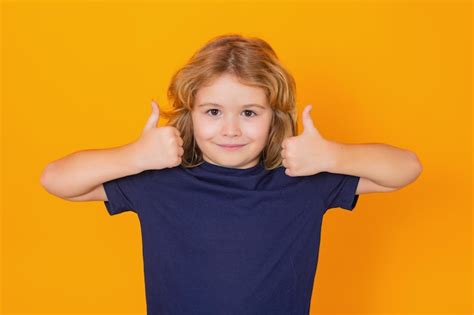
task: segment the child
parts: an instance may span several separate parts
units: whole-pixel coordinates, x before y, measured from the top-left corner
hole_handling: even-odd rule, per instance
[[[360,193],[395,190],[402,186],[383,186],[361,176],[335,172],[337,163],[348,164],[344,158],[350,150],[341,144],[324,139],[313,125],[307,107],[303,114],[304,132],[297,136],[294,78],[281,65],[272,48],[264,40],[233,34],[215,37],[196,53],[186,65],[173,76],[168,92],[173,107],[171,111],[162,113],[153,101],[151,115],[140,137],[132,143],[116,148],[78,152],[49,164],[42,176],[42,183],[49,192],[71,201],[102,200],[111,216],[129,210],[137,213],[141,225],[147,308],[147,314],[256,314],[308,314],[317,264],[322,219],[327,209],[339,207],[350,210],[355,208]],[[391,153],[406,164],[397,166],[397,173],[403,173],[400,168],[415,170],[415,159],[405,151],[391,147]],[[167,126],[156,128],[161,113],[169,120]],[[358,173],[347,167],[353,174],[364,174],[365,168]],[[381,160],[384,152],[378,151]]]

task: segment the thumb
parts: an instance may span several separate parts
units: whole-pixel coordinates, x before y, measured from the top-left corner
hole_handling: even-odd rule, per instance
[[[304,110],[302,115],[303,127],[303,133],[317,133],[317,129],[315,127],[311,117],[310,112],[312,108],[312,105],[307,105]]]
[[[159,108],[155,101],[153,99],[151,104],[152,110],[152,114],[150,115],[148,120],[143,130],[145,131],[156,127],[159,120],[160,114]]]

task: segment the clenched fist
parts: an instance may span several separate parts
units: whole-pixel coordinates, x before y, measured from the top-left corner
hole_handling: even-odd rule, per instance
[[[142,171],[150,169],[160,169],[176,167],[181,164],[183,153],[184,155],[183,141],[177,128],[170,126],[157,127],[160,115],[159,106],[152,100],[152,112],[145,126],[139,139],[132,143],[134,155],[134,159],[138,168]]]

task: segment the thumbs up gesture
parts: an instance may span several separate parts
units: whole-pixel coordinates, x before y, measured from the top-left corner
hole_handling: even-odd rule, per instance
[[[134,159],[138,168],[142,171],[150,169],[159,169],[176,167],[181,164],[183,153],[184,155],[183,142],[178,129],[172,126],[156,127],[160,117],[160,113],[158,105],[152,100],[152,112],[140,136],[136,141],[132,143],[133,148]]]
[[[315,126],[310,115],[312,104],[305,107],[302,115],[303,127],[303,131],[300,135],[287,138],[283,141],[281,155],[283,159],[282,164],[286,169],[285,174],[292,177],[299,176],[304,176],[316,174],[320,172],[327,171],[332,163],[331,142],[323,138]]]

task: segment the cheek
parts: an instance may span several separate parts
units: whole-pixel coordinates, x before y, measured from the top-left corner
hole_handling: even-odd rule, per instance
[[[211,138],[216,135],[217,130],[216,126],[213,125],[208,123],[202,122],[198,122],[194,124],[194,135],[196,138],[203,139],[207,139]]]
[[[261,140],[265,142],[268,136],[270,125],[269,127],[269,122],[262,122],[262,123],[249,126],[247,130],[248,135],[256,140]]]
[[[258,140],[265,136],[266,132],[266,130],[262,127],[256,126],[252,126],[247,129],[247,135],[255,140]]]

